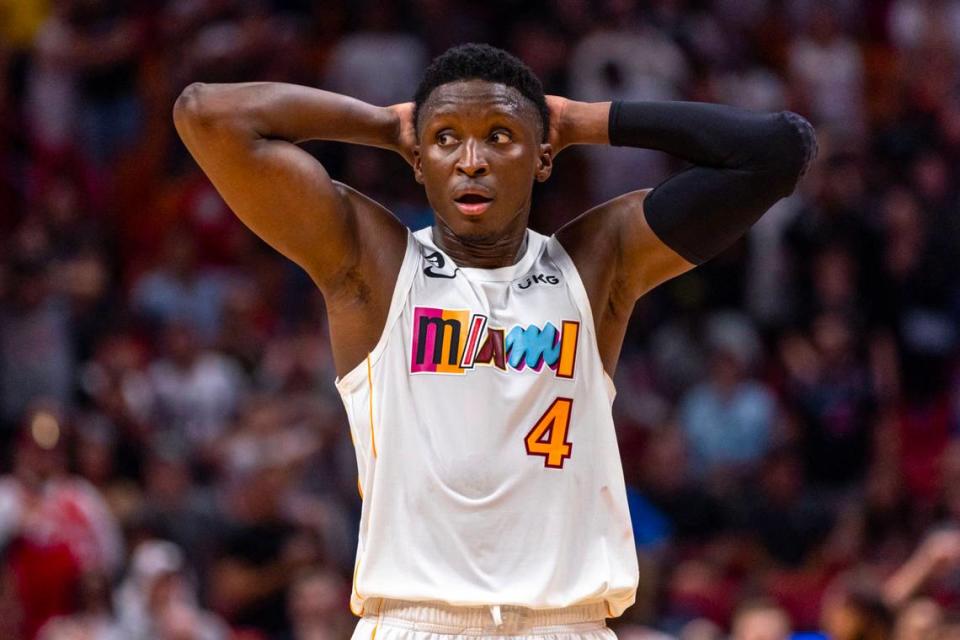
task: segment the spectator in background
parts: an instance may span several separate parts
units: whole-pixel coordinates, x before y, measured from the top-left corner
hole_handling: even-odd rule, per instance
[[[154,426],[150,423],[153,398],[153,392],[147,372],[148,356],[144,345],[128,332],[119,332],[102,339],[94,345],[92,357],[81,366],[79,375],[81,395],[87,416],[92,420],[105,421],[117,438],[116,456],[114,462],[119,472],[126,477],[138,477],[144,445]]]
[[[87,573],[82,576],[78,588],[78,611],[72,615],[54,618],[42,627],[38,635],[38,640],[128,640],[114,616],[111,598],[110,581],[105,575],[98,573]]]
[[[76,78],[76,69],[71,58],[72,31],[69,21],[69,2],[52,3],[50,13],[42,23],[33,44],[35,53],[27,73],[24,117],[35,156],[48,162],[61,158],[73,151],[78,131],[73,117],[78,105]]]
[[[212,344],[220,328],[223,301],[229,286],[227,279],[217,272],[199,269],[196,251],[196,237],[180,228],[168,234],[165,239],[161,261],[156,267],[143,274],[133,287],[132,300],[134,308],[158,328],[173,322],[183,323],[188,322],[199,332],[199,337],[204,345]]]
[[[956,0],[944,0],[933,2],[926,0],[893,0],[888,13],[888,28],[892,42],[901,50],[908,51],[921,47],[926,42],[939,42],[952,47],[956,53],[960,55],[960,3]]]
[[[96,414],[79,414],[74,419],[73,449],[74,469],[77,474],[88,482],[97,490],[109,507],[111,512],[120,520],[124,520],[137,505],[140,495],[138,487],[130,481],[121,479],[115,465],[118,442],[118,435],[110,421]]]
[[[182,552],[177,546],[165,541],[154,540],[141,543],[132,554],[128,575],[117,591],[115,597],[118,620],[125,640],[226,640],[230,637],[228,628],[219,618],[199,607],[196,601],[195,588],[189,577]]]
[[[175,211],[167,215],[176,217],[172,234],[178,241],[187,243],[187,249],[192,249],[191,266],[199,271],[201,275],[230,273],[241,265],[257,247],[258,239],[249,235],[219,194],[199,171],[191,171],[172,187],[171,203]],[[163,238],[150,238],[152,245],[164,239],[170,242],[168,235]]]
[[[813,321],[809,335],[798,335],[785,339],[781,348],[781,356],[786,370],[785,403],[800,422],[799,439],[809,477],[815,483],[834,487],[845,486],[854,481],[861,480],[871,458],[871,429],[876,415],[869,372],[857,354],[853,329],[849,320],[839,313],[824,313]],[[829,277],[837,277],[834,270]]]
[[[570,98],[586,101],[613,100],[674,100],[680,98],[682,85],[689,75],[688,64],[682,50],[668,37],[640,21],[635,2],[605,2],[601,24],[581,39],[572,50],[569,64]],[[638,183],[655,185],[667,176],[666,156],[656,151],[592,146],[584,150],[592,169],[589,174],[593,202],[600,202],[635,189]]]
[[[352,617],[344,610],[343,601],[351,587],[346,581],[329,571],[317,570],[307,572],[298,578],[291,589],[288,604],[292,633],[283,640],[336,640],[350,636],[354,627]]]
[[[880,274],[882,285],[875,297],[879,324],[893,335],[900,358],[897,367],[902,383],[898,385],[906,400],[919,403],[941,401],[949,380],[952,355],[960,341],[960,333],[948,311],[951,285],[956,275],[955,256],[943,241],[946,229],[931,226],[930,212],[923,209],[917,197],[904,189],[893,189],[887,192],[883,205],[883,229],[886,239]]]
[[[168,430],[187,440],[202,460],[212,455],[210,448],[225,433],[247,384],[241,369],[235,362],[217,352],[204,349],[192,325],[175,322],[168,325],[163,332],[166,355],[150,364],[148,371],[148,379],[152,389],[152,421],[160,430]]]
[[[758,541],[767,554],[778,564],[785,567],[796,568],[803,566],[812,551],[825,541],[833,525],[835,517],[827,505],[820,501],[809,491],[801,459],[793,450],[784,447],[775,449],[768,453],[754,480],[738,501],[736,509],[741,519],[740,533]]]
[[[774,205],[751,229],[747,237],[749,247],[745,278],[744,306],[761,328],[778,329],[790,324],[798,312],[797,293],[784,284],[790,282],[792,277],[789,253],[784,242],[785,233],[802,209],[806,207],[804,195],[796,193]]]
[[[91,247],[78,251],[60,264],[58,270],[59,279],[71,320],[71,339],[74,349],[74,360],[81,363],[92,355],[91,351],[96,343],[118,325],[121,320],[112,310],[117,306],[115,293],[110,285],[110,275],[103,251],[98,248]]]
[[[295,392],[304,391],[328,395],[327,382],[335,378],[335,372],[330,365],[332,361],[328,334],[319,323],[308,323],[304,322],[286,335],[271,342],[260,361],[260,367],[256,374],[258,382],[262,389],[269,391]]]
[[[12,431],[22,418],[29,405],[37,398],[47,398],[67,407],[73,399],[74,377],[74,348],[71,341],[68,309],[62,299],[52,290],[46,259],[39,255],[22,255],[10,263],[10,294],[0,307],[0,421],[5,425],[3,442],[9,443]],[[25,235],[35,233],[25,229],[20,232]]]
[[[841,29],[835,10],[828,1],[816,0],[803,28],[802,34],[791,43],[788,64],[792,81],[797,89],[796,99],[806,102],[804,111],[811,113],[818,123],[836,131],[840,135],[856,138],[862,136],[865,129],[865,119],[863,93],[864,89],[864,65],[858,44]]]
[[[189,462],[191,451],[186,441],[172,433],[157,434],[149,444],[142,469],[143,494],[138,513],[132,515],[131,520],[141,524],[156,535],[175,544],[182,550],[201,586],[206,587],[209,568],[224,526],[222,516],[217,507],[214,491],[195,484]]]
[[[913,506],[895,456],[891,456],[889,452],[879,448],[874,451],[873,460],[865,478],[862,500],[862,522],[864,542],[864,560],[883,566],[892,562],[899,562],[911,552],[916,533],[917,519],[913,511]]]
[[[840,576],[824,596],[821,618],[823,632],[832,640],[889,640],[892,634],[894,621],[892,612],[879,595],[875,585],[848,583],[850,576]]]
[[[938,628],[943,621],[943,610],[936,602],[928,598],[915,598],[903,605],[897,615],[891,640],[933,640],[937,635]]]
[[[653,517],[635,530],[648,535],[656,531],[650,528],[661,518],[666,519],[666,524],[659,534],[679,544],[705,542],[712,534],[725,529],[727,517],[720,503],[690,471],[683,434],[677,428],[665,428],[650,435],[643,457],[637,466],[640,474],[639,493],[655,509]],[[655,537],[646,542],[657,543],[663,541]]]
[[[935,581],[951,577],[956,578],[960,569],[960,530],[955,526],[934,531],[928,535],[909,558],[883,583],[883,596],[887,604],[892,607],[900,607],[927,588],[936,588]],[[955,592],[951,595],[954,600],[959,594]]]
[[[297,481],[303,470],[302,464],[318,444],[313,433],[302,425],[286,423],[292,412],[289,405],[264,399],[251,403],[240,422],[240,427],[225,444],[224,475],[218,493],[218,505],[222,526],[210,577],[210,600],[215,610],[223,615],[234,628],[254,630],[267,635],[278,635],[290,631],[287,603],[290,590],[300,571],[322,559],[322,541],[309,517],[315,512],[298,497]]]
[[[791,622],[785,611],[774,602],[763,599],[748,601],[738,607],[732,618],[730,640],[788,640],[791,633]]]
[[[10,567],[23,612],[21,634],[30,640],[51,617],[73,613],[75,607],[74,592],[81,584],[81,576],[88,572],[110,577],[120,568],[123,556],[123,539],[114,517],[96,489],[80,477],[71,475],[67,471],[67,427],[59,415],[46,407],[28,414],[16,448],[13,474],[0,478],[0,548],[6,548],[6,561]]]
[[[937,472],[941,454],[947,446],[953,427],[949,386],[957,348],[960,343],[960,331],[950,313],[950,292],[956,277],[955,257],[947,247],[948,229],[933,226],[929,210],[924,210],[917,197],[904,190],[891,190],[884,201],[883,220],[886,239],[879,279],[883,287],[876,293],[877,319],[881,337],[888,343],[887,348],[892,354],[886,367],[892,388],[901,469],[911,491],[924,502],[932,501],[937,488]]]
[[[137,93],[139,61],[146,35],[144,19],[135,12],[137,6],[117,0],[78,0],[71,5],[68,23],[70,64],[77,70],[78,107],[77,114],[84,152],[100,169],[112,164],[119,152],[130,147],[136,140],[143,123],[143,106]]]
[[[707,321],[706,338],[711,354],[707,380],[691,389],[681,400],[678,417],[690,449],[692,469],[699,476],[722,482],[726,479],[740,477],[760,461],[773,442],[777,416],[776,400],[768,388],[760,381],[749,377],[749,372],[761,355],[760,339],[746,318],[732,314],[717,314]]]
[[[828,260],[835,260],[844,252],[856,267],[854,286],[855,299],[843,301],[846,306],[864,307],[867,314],[872,311],[865,302],[875,300],[882,287],[876,276],[880,271],[883,237],[873,218],[867,194],[862,159],[855,154],[839,151],[827,158],[822,167],[821,179],[810,199],[786,228],[783,237],[792,275],[791,283],[796,306],[794,318],[801,323],[810,319],[817,312],[819,303],[814,280],[818,274],[813,268],[819,256],[829,252]]]
[[[384,106],[409,100],[428,61],[428,53],[423,43],[400,28],[400,9],[395,3],[366,1],[359,15],[361,22],[358,30],[342,39],[334,46],[328,66],[326,84],[330,89],[376,105]]]
[[[270,314],[270,310],[265,309],[265,301],[260,299],[258,287],[251,283],[244,285],[233,287],[228,291],[224,299],[220,331],[214,348],[239,363],[246,374],[251,375],[264,357],[264,353],[273,342],[269,339],[270,333],[268,324],[263,315]],[[315,359],[310,362],[312,366],[321,367],[326,360],[319,354],[311,353]]]

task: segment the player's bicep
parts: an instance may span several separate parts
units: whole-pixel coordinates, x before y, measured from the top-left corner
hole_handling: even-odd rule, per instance
[[[350,201],[317,160],[293,143],[265,138],[232,129],[227,125],[207,125],[178,120],[177,128],[190,151],[218,191],[240,220],[263,240],[305,269],[322,286],[333,281],[357,259],[357,243],[350,208]]]

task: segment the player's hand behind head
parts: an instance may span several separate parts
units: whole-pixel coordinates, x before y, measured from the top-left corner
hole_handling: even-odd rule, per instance
[[[549,129],[547,141],[552,146],[552,152],[554,157],[564,148],[569,145],[569,140],[564,131],[564,112],[566,107],[570,101],[566,98],[554,95],[546,95],[546,101],[549,112]]]
[[[392,147],[394,151],[398,152],[409,164],[413,165],[414,157],[413,149],[417,143],[414,119],[413,121],[414,105],[413,101],[389,106],[387,109],[394,113],[398,120],[397,136]]]

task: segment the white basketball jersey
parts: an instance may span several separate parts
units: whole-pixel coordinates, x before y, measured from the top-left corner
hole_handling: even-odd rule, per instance
[[[516,605],[539,609],[603,602],[611,618],[619,615],[635,601],[638,568],[611,408],[615,390],[600,361],[588,298],[572,261],[556,239],[528,230],[526,252],[516,265],[494,269],[459,267],[433,243],[431,227],[410,235],[382,336],[366,360],[336,383],[347,412],[357,455],[362,508],[351,610],[361,616],[367,597],[444,602],[454,605]]]

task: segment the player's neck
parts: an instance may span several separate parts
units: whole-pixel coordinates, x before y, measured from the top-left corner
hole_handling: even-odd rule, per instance
[[[458,265],[462,267],[492,269],[514,265],[521,259],[526,249],[526,218],[520,219],[521,225],[514,225],[493,237],[485,236],[474,237],[458,235],[440,220],[436,218],[433,228],[433,242]]]

